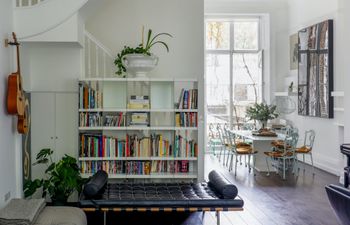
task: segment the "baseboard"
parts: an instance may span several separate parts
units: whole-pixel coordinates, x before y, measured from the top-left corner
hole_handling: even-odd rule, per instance
[[[338,160],[331,159],[324,157],[324,160],[323,158],[318,156],[317,159],[313,154],[314,167],[315,167],[324,171],[332,174],[337,176],[341,176],[340,170],[341,172],[343,168],[343,166],[339,167],[339,163]],[[310,155],[305,154],[305,162],[306,164],[311,165]],[[302,162],[302,156],[298,157],[299,161]]]

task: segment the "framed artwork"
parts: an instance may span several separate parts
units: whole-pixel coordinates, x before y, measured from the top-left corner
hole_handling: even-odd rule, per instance
[[[323,22],[316,24],[301,30],[298,33],[298,115],[326,118],[333,118],[334,114],[333,104],[333,99],[330,94],[333,90],[333,20],[328,20]]]
[[[298,68],[298,34],[296,33],[292,35],[291,35],[289,39],[290,43],[290,70],[297,70]]]
[[[28,127],[28,131],[27,133],[22,135],[22,161],[23,185],[26,180],[31,180],[31,163],[32,165],[31,158],[31,122],[30,103],[30,93],[26,92],[24,92],[25,98],[26,103],[25,101],[26,106],[25,108],[27,115]]]

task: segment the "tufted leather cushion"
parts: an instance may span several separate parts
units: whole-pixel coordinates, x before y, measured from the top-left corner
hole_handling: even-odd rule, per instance
[[[232,199],[236,197],[238,193],[238,190],[236,186],[228,181],[222,174],[217,172],[217,171],[214,170],[209,173],[209,185],[213,187],[222,198],[227,199]]]
[[[84,186],[83,191],[84,195],[88,198],[91,198],[100,194],[104,191],[103,189],[105,186],[108,180],[108,175],[105,171],[101,170],[100,170],[96,172],[91,178]]]
[[[213,173],[211,176],[211,185],[205,182],[201,183],[107,183],[105,190],[101,196],[96,196],[91,199],[83,194],[80,197],[80,202],[81,207],[243,207],[243,201],[237,195],[237,189],[234,185],[229,183],[226,179]]]

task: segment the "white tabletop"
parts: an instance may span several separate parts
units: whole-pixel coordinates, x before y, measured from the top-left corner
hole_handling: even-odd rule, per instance
[[[285,135],[276,133],[279,136],[275,137],[271,137],[261,136],[252,135],[252,131],[246,130],[231,130],[229,131],[235,134],[251,140],[256,141],[268,141],[279,140],[283,140],[285,137]]]

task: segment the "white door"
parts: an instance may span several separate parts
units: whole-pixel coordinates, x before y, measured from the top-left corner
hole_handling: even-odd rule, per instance
[[[78,157],[78,93],[56,93],[56,105],[55,103],[56,110],[56,134],[55,139],[56,143],[55,150],[57,159],[59,159],[66,154],[76,158]]]
[[[49,148],[54,149],[55,145],[55,139],[54,141],[55,131],[55,125],[54,127],[55,119],[55,94],[51,93],[32,93],[31,96],[31,155],[32,163],[36,162],[36,156],[39,151],[44,148]],[[32,165],[32,179],[38,178],[42,178],[43,175],[46,168],[44,165]]]

